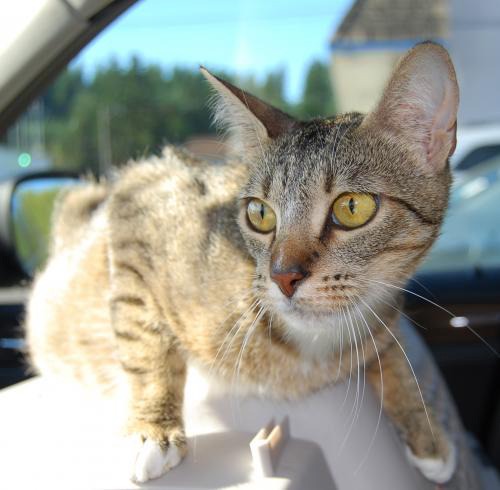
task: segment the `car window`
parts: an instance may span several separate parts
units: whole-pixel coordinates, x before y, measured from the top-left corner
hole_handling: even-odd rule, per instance
[[[168,2],[164,0],[143,0],[137,2],[84,48],[8,129],[0,134],[0,182],[9,177],[55,170],[62,177],[73,173],[105,177],[131,160],[159,154],[165,144],[183,145],[196,155],[216,161],[226,157],[225,138],[213,124],[209,108],[211,93],[199,70],[200,64],[300,119],[353,111],[370,112],[399,57],[415,44],[430,39],[446,45],[455,62],[462,97],[457,132],[467,137],[458,139],[450,207],[441,234],[419,272],[431,281],[422,280],[422,295],[418,296],[421,317],[408,308],[408,295],[404,314],[419,326],[447,378],[467,429],[478,437],[500,466],[499,433],[498,360],[486,358],[487,348],[472,345],[471,340],[483,339],[498,350],[498,273],[484,285],[457,281],[462,271],[500,270],[500,114],[499,11],[495,0],[481,3],[446,0],[402,0],[397,2],[364,0],[237,0]],[[26,378],[26,361],[21,357],[23,305],[28,288],[12,255],[0,256],[0,388]],[[44,261],[55,189],[48,180],[37,187],[25,187],[10,204],[14,219],[12,230],[27,274],[32,275]],[[482,301],[461,301],[473,288]],[[31,16],[31,12],[12,21],[13,31]],[[454,327],[468,325],[480,332],[477,337],[465,329]],[[60,1],[66,8],[83,2]],[[438,293],[452,291],[444,301]],[[450,272],[453,279],[440,280]],[[454,311],[451,321],[447,311]],[[409,287],[420,281],[420,275]]]
[[[500,214],[498,204],[500,200],[500,159],[495,159],[496,168],[491,171],[489,177],[486,171],[482,174],[474,176],[464,181],[452,191],[451,205],[440,236],[423,268],[427,271],[453,270],[468,267],[487,267],[500,266],[500,231],[498,225],[500,221]]]
[[[152,0],[145,0],[136,4],[84,49],[10,129],[0,137],[0,175],[47,169],[69,170],[102,175],[132,159],[159,153],[165,143],[182,144],[195,153],[218,160],[224,153],[224,145],[212,122],[208,104],[211,91],[198,70],[200,64],[299,117],[325,115],[336,111],[330,72],[330,56],[329,41],[352,1],[327,2],[315,0],[307,6],[301,1],[285,2],[219,2],[209,5],[201,1],[174,3]],[[306,35],[301,40],[291,34],[300,27]]]
[[[495,145],[487,145],[476,148],[469,153],[456,165],[455,169],[458,171],[462,171],[467,170],[471,168],[500,154],[500,143]]]
[[[500,235],[498,225],[500,221],[500,209],[498,205],[500,201],[500,156],[485,161],[466,172],[462,172],[457,180],[457,184],[452,188],[450,199],[450,206],[440,235],[421,269],[426,272],[450,271],[474,268],[500,267]]]
[[[155,0],[143,0],[130,9],[81,52],[48,88],[0,138],[0,177],[32,171],[51,169],[106,175],[115,167],[150,154],[158,154],[165,143],[182,144],[196,154],[216,160],[224,158],[225,148],[223,139],[212,123],[208,104],[211,92],[197,69],[201,64],[297,117],[306,118],[350,110],[370,110],[392,67],[402,52],[414,43],[414,39],[392,45],[387,39],[404,24],[395,13],[382,22],[373,8],[346,0],[332,3],[316,0],[306,7],[303,2],[220,2],[209,6],[200,0],[177,5]],[[493,144],[472,149],[458,164],[460,184],[452,193],[450,210],[441,236],[424,266],[425,271],[459,268],[465,265],[497,263],[498,258],[493,251],[499,239],[493,224],[499,221],[498,208],[493,205],[498,185],[482,185],[488,161],[500,151],[500,145]],[[424,35],[447,43],[444,10],[435,6],[425,14],[433,20]],[[358,76],[370,60],[377,63],[377,77]],[[372,16],[379,23],[371,30],[367,27]],[[294,34],[299,28],[304,34],[299,40]],[[415,19],[415,38],[420,27]]]

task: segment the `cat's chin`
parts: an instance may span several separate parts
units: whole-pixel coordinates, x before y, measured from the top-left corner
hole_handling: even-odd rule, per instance
[[[345,342],[348,337],[347,332],[343,331],[346,327],[346,322],[345,318],[341,313],[331,309],[309,308],[290,303],[284,306],[280,305],[278,311],[281,318],[286,329],[286,335],[299,349],[304,354],[308,357],[325,358],[333,352],[337,350],[341,343]]]

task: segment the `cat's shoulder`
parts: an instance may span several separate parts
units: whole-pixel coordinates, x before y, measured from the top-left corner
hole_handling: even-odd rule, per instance
[[[113,179],[108,208],[110,219],[126,216],[129,221],[134,217],[156,216],[174,209],[177,216],[199,212],[235,200],[247,175],[247,167],[239,161],[212,162],[199,158],[180,148],[167,145],[160,155],[151,157],[141,161],[130,162],[118,170]]]
[[[212,180],[216,183],[221,180],[239,182],[246,176],[246,170],[243,164],[235,160],[226,160],[218,162],[212,162],[196,156],[183,148],[168,145],[163,148],[161,155],[153,156],[143,160],[130,162],[118,170],[114,177],[114,183],[113,187],[115,192],[138,192],[138,191],[158,188],[159,184],[164,184],[171,187],[196,185],[203,194],[200,183],[201,179]]]
[[[160,155],[151,156],[146,159],[130,161],[116,171],[113,177],[113,187],[115,192],[131,191],[136,191],[153,186],[163,179],[174,178],[178,176],[188,176],[194,168],[202,166],[204,162],[185,152],[172,146],[166,146]]]

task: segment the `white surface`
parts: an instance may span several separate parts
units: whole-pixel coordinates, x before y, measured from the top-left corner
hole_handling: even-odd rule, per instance
[[[368,449],[376,428],[379,410],[378,401],[368,389],[356,419],[352,410],[356,395],[355,383],[351,382],[348,397],[346,385],[338,385],[299,402],[289,403],[232,396],[207,383],[199,373],[191,368],[189,373],[185,404],[186,429],[189,440],[189,455],[181,464],[159,479],[147,482],[143,487],[171,489],[204,488],[224,488],[236,485],[240,488],[317,488],[311,480],[299,481],[303,476],[300,468],[293,468],[291,464],[280,470],[284,475],[248,486],[252,479],[251,457],[248,444],[257,431],[268,424],[271,418],[278,422],[287,414],[290,419],[291,437],[296,441],[289,448],[291,461],[301,460],[306,467],[321,466],[321,451],[339,490],[371,490],[388,489],[425,490],[433,488],[406,460],[403,447],[392,429],[382,417],[373,447]],[[133,470],[131,456],[134,450],[119,434],[124,412],[124,403],[117,401],[97,401],[75,389],[39,378],[0,391],[0,457],[1,465],[0,488],[104,488],[136,488],[129,478]],[[310,478],[322,472],[316,468]],[[317,444],[311,444],[299,439],[311,440]]]
[[[287,415],[290,420],[290,433],[293,438],[313,441],[320,446],[339,490],[371,490],[388,489],[423,490],[435,488],[407,462],[403,444],[383,415],[377,429],[380,403],[367,384],[362,404],[362,375],[358,391],[354,375],[350,385],[346,383],[333,386],[298,402],[283,402],[246,397],[238,397],[217,389],[213,384],[207,383],[199,371],[191,367],[186,393],[185,406],[186,431],[188,435],[201,434],[214,431],[241,430],[255,433],[268,424],[271,418],[279,422]],[[360,408],[355,417],[356,397]],[[370,445],[376,431],[376,437],[370,450]]]
[[[263,428],[259,431],[255,437],[251,440],[249,444],[252,456],[252,461],[254,473],[262,477],[270,477],[274,476],[282,454],[290,438],[289,427],[289,421],[287,417],[279,424]]]

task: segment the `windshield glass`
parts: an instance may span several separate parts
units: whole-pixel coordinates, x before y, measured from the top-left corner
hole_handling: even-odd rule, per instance
[[[198,68],[202,65],[298,118],[304,119],[353,110],[367,112],[373,107],[391,70],[403,52],[420,40],[431,38],[443,43],[463,61],[457,65],[459,81],[463,89],[458,144],[452,166],[458,169],[450,201],[450,210],[440,237],[423,267],[426,272],[499,265],[499,235],[494,223],[500,223],[499,184],[491,175],[498,175],[500,139],[500,130],[494,110],[500,106],[500,92],[490,90],[493,75],[478,77],[485,85],[468,93],[466,57],[460,23],[453,24],[445,2],[429,2],[424,10],[408,4],[381,16],[378,8],[349,0],[334,2],[315,0],[306,4],[298,0],[269,2],[248,0],[208,3],[198,0],[183,3],[145,0],[137,3],[85,48],[44,92],[0,138],[0,178],[35,171],[54,169],[101,176],[130,160],[160,153],[165,144],[183,145],[196,154],[216,161],[225,157],[225,139],[213,126],[209,109],[210,91]],[[484,92],[485,96],[473,104],[468,101]]]
[[[212,123],[208,105],[210,90],[199,71],[200,64],[300,118],[335,113],[335,104],[330,73],[330,40],[352,2],[344,0],[333,3],[319,0],[305,4],[300,1],[255,2],[251,1],[205,3],[201,1],[171,2],[145,0],[133,6],[81,52],[46,91],[6,133],[0,136],[0,176],[50,168],[107,174],[112,166],[122,165],[129,160],[159,153],[166,143],[183,144],[195,153],[217,160],[224,155],[224,147]],[[293,35],[300,30],[302,36]]]
[[[452,191],[450,199],[450,207],[440,236],[422,269],[427,272],[445,271],[473,267],[478,268],[500,266],[500,231],[498,226],[500,222],[500,158],[495,158],[483,164],[469,175],[462,176],[463,180]]]

